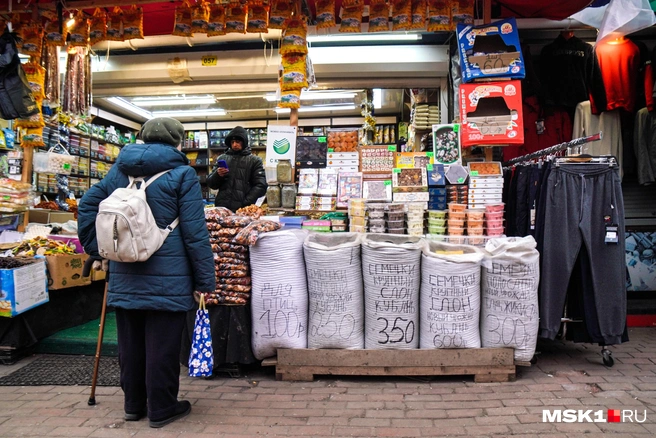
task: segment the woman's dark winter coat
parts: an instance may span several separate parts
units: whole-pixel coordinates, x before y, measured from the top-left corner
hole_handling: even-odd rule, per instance
[[[159,178],[146,189],[147,200],[159,228],[165,228],[179,216],[180,223],[169,235],[160,249],[145,262],[129,263],[109,262],[109,274],[108,305],[125,309],[138,309],[176,311],[187,311],[196,307],[193,297],[193,291],[211,292],[215,290],[214,262],[204,215],[204,204],[197,176],[185,155],[174,147],[166,144],[130,144],[123,148],[116,163],[102,180],[90,188],[80,202],[78,220],[78,234],[86,252],[92,256],[98,256],[95,222],[99,204],[117,188],[129,186],[128,175],[135,177],[150,176],[168,169],[173,169]]]
[[[225,143],[228,148],[227,152],[221,155],[217,160],[226,160],[229,171],[225,178],[219,175],[216,167],[207,180],[208,188],[220,190],[215,199],[215,205],[225,207],[233,211],[255,203],[257,199],[265,195],[267,190],[267,184],[262,159],[252,154],[246,130],[241,127],[236,127],[226,136]],[[241,139],[243,145],[241,151],[235,151],[230,148],[233,138]]]

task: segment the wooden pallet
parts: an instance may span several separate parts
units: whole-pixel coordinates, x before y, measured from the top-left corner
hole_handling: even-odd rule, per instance
[[[482,348],[476,349],[396,350],[343,350],[321,349],[277,349],[276,374],[278,379],[288,381],[312,381],[315,375],[365,375],[390,376],[474,375],[474,382],[506,382],[514,378],[516,371],[512,348]]]

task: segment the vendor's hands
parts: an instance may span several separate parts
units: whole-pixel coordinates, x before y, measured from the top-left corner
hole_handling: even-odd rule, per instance
[[[201,292],[195,291],[193,293],[194,300],[198,303],[200,303],[200,296]]]
[[[220,167],[217,170],[217,174],[218,172],[219,176],[224,177],[229,173],[229,169]]]
[[[108,272],[108,270],[109,260],[105,259],[101,259],[103,260],[97,260],[93,262],[92,269],[98,271],[103,271]]]

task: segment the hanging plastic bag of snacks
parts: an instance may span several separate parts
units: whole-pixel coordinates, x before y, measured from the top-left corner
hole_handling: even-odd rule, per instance
[[[39,102],[45,98],[45,94],[44,89],[45,83],[46,69],[39,64],[35,62],[29,62],[22,65],[26,75],[26,77],[33,95],[35,99]]]
[[[89,20],[89,44],[93,45],[106,39],[107,16],[104,10],[96,8],[92,16]]]
[[[21,147],[38,147],[45,146],[43,139],[43,127],[38,127],[40,128],[35,128],[27,129],[25,134],[21,137]]]
[[[182,5],[176,6],[175,13],[175,22],[174,29],[172,35],[187,37],[192,37],[191,28],[192,14],[190,4],[185,0]]]
[[[44,15],[47,19],[44,30],[45,35],[44,36],[46,45],[53,46],[64,46],[66,39],[66,27],[65,25],[60,33],[60,23],[54,13],[44,13]]]
[[[123,35],[125,40],[134,39],[144,39],[143,28],[143,9],[134,5],[123,13]]]
[[[191,29],[191,33],[207,33],[208,22],[209,18],[210,10],[207,1],[201,0],[196,5],[192,7],[191,14],[192,12]]]
[[[281,91],[280,102],[279,100],[278,107],[281,108],[287,108],[296,109],[300,108],[300,98],[301,90],[300,89],[294,90]]]
[[[361,32],[362,14],[363,16],[364,4],[357,4],[357,5],[349,7],[344,6],[342,13],[340,27],[338,32],[351,33],[357,33]]]
[[[281,55],[292,54],[290,53],[307,54],[307,44],[306,40],[307,32],[307,25],[303,19],[297,18],[291,18],[285,21],[282,42],[279,51]]]
[[[28,26],[23,27],[21,30],[21,37],[23,41],[21,49],[21,53],[31,56],[40,57],[41,55],[44,32],[43,27],[38,23],[33,23]]]
[[[267,27],[269,19],[269,6],[266,1],[258,0],[252,0],[248,2],[248,8],[247,31],[249,33],[268,33]]]
[[[282,57],[283,72],[282,79],[282,90],[289,90],[306,88],[308,85],[306,74],[306,69],[307,65],[306,60],[306,55],[289,54]]]
[[[335,9],[335,0],[316,0],[316,28],[319,29],[328,28],[336,26]]]
[[[387,0],[371,0],[369,15],[369,32],[385,32],[389,31],[389,17],[390,7]]]
[[[226,6],[226,20],[225,29],[226,33],[246,33],[246,22],[248,14],[248,4],[241,4],[237,2],[232,2]]]
[[[428,0],[428,4],[427,31],[431,32],[444,31],[448,31],[455,30],[451,23],[451,8],[450,1],[442,0]]]
[[[209,7],[209,15],[207,27],[207,37],[222,35],[226,34],[225,33],[225,18],[226,20],[225,6],[222,4],[210,4]]]
[[[411,16],[412,12],[411,5],[411,0],[393,0],[392,7],[392,31],[408,29],[411,23]]]
[[[122,18],[123,12],[120,8],[116,7],[112,11],[107,14],[107,18],[106,22],[107,26],[106,31],[106,40],[111,41],[124,41],[122,23]]]
[[[473,25],[474,23],[474,0],[459,0],[451,2],[452,8],[452,15],[453,29],[458,25],[456,24]]]
[[[73,25],[68,29],[69,37],[69,46],[75,46],[73,47],[83,46],[87,46],[89,38],[89,24],[82,10],[75,15],[75,20]]]
[[[411,3],[411,12],[412,10],[410,29],[424,29],[425,27],[426,18],[427,0],[412,0]]]
[[[292,0],[273,0],[269,16],[268,29],[282,29],[285,20],[291,16],[292,8]]]

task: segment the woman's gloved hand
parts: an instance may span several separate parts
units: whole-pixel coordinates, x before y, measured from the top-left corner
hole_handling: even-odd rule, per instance
[[[103,260],[97,260],[93,262],[92,269],[98,271],[103,271],[108,272],[109,264],[109,260],[105,259],[101,259]]]

